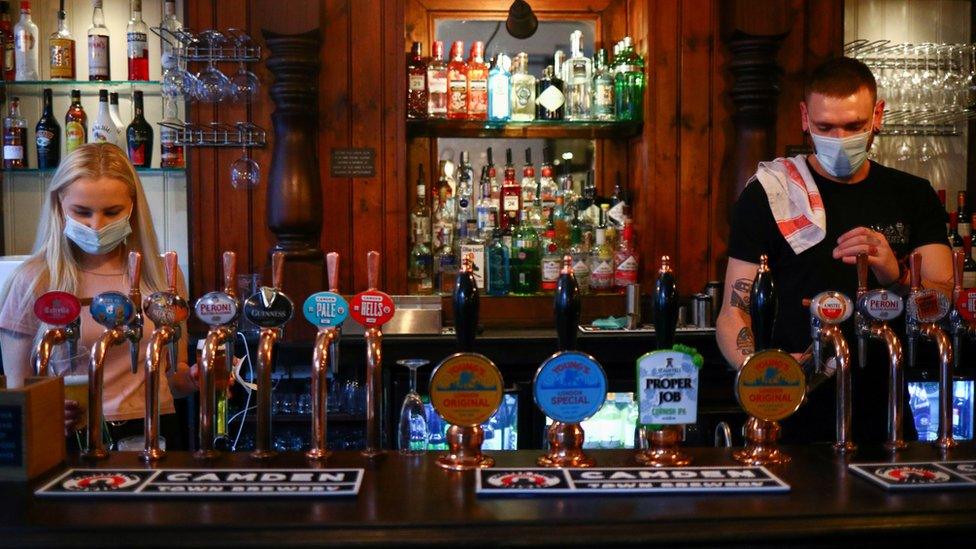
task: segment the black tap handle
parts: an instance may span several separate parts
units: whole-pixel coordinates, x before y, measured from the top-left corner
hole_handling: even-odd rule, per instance
[[[661,264],[655,284],[654,301],[654,314],[655,338],[658,349],[671,349],[674,344],[678,313],[678,294],[674,274],[671,268],[671,262],[669,256],[662,256]]]
[[[473,351],[479,312],[479,294],[473,271],[474,266],[473,255],[469,253],[462,259],[462,267],[459,271],[456,280],[453,297],[453,308],[455,329],[458,347],[461,352],[469,352]]]
[[[563,265],[561,273],[558,278],[554,298],[554,312],[559,351],[575,350],[581,313],[581,298],[578,284],[573,271],[571,255],[565,255],[563,259]]]
[[[760,351],[769,348],[771,344],[776,312],[776,297],[772,275],[768,266],[768,258],[763,254],[760,258],[760,264],[750,292],[749,308],[756,351]]]

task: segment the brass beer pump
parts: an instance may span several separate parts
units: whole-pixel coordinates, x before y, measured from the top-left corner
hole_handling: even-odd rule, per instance
[[[823,367],[824,345],[829,346],[833,351],[836,364],[836,440],[833,446],[836,452],[843,454],[855,451],[857,446],[851,439],[852,407],[852,377],[849,347],[841,329],[840,324],[850,318],[853,311],[853,304],[847,296],[838,292],[827,291],[819,294],[811,300],[810,309],[813,364],[820,371]]]
[[[52,355],[56,347],[60,345],[66,345],[68,350],[68,356],[73,357],[77,354],[77,347],[80,336],[81,323],[80,318],[80,303],[76,297],[68,293],[55,291],[44,293],[35,303],[34,312],[42,322],[56,326],[45,331],[38,342],[34,350],[34,358],[35,372],[38,377],[48,376],[48,366]]]
[[[948,312],[949,305],[946,297],[936,290],[921,288],[921,256],[917,251],[909,255],[910,267],[911,289],[907,305],[907,368],[913,368],[916,362],[918,337],[933,341],[937,347],[940,365],[939,374],[939,431],[935,445],[944,451],[953,448],[958,444],[954,439],[952,433],[952,406],[953,350],[948,335],[939,325]]]
[[[976,289],[963,289],[963,268],[965,256],[965,252],[957,249],[953,254],[954,286],[952,300],[953,307],[950,317],[950,322],[952,337],[952,343],[954,351],[954,370],[958,370],[961,366],[962,349],[965,339],[976,340]]]
[[[138,372],[138,350],[143,332],[142,315],[137,316],[137,307],[127,295],[117,292],[105,292],[94,297],[89,310],[94,320],[106,328],[93,345],[89,366],[89,395],[87,447],[82,456],[92,459],[102,459],[108,456],[102,436],[104,375],[104,363],[108,350],[112,347],[127,342],[130,349],[130,359],[134,360],[132,367]],[[128,257],[129,295],[138,294],[141,280],[142,253],[132,251]]]
[[[365,383],[366,399],[366,446],[361,453],[368,458],[375,458],[383,453],[381,428],[383,389],[382,366],[382,321],[376,325],[367,326],[365,332],[366,352],[367,350]],[[375,251],[369,251],[367,255],[367,294],[377,295],[377,288],[380,266],[380,253]]]
[[[185,299],[177,294],[176,283],[178,265],[176,252],[167,252],[163,257],[168,289],[154,293],[145,299],[143,307],[146,316],[155,324],[155,328],[149,339],[147,347],[145,363],[145,399],[144,448],[139,457],[146,462],[152,462],[164,458],[165,452],[159,446],[159,393],[162,371],[166,362],[166,369],[175,369],[177,364],[176,346],[181,336],[180,324],[188,318],[189,307]]]
[[[311,368],[311,399],[312,405],[311,446],[305,455],[310,460],[324,460],[331,454],[327,449],[327,425],[328,375],[338,343],[340,325],[348,314],[348,305],[338,292],[338,253],[330,252],[326,256],[329,292],[320,292],[309,297],[303,308],[306,317],[319,327],[314,344]]]
[[[867,347],[870,340],[877,340],[883,343],[887,353],[889,374],[888,381],[887,430],[885,448],[890,451],[897,451],[906,448],[908,444],[904,441],[902,428],[904,383],[902,344],[896,333],[892,330],[887,321],[900,315],[904,308],[903,299],[899,296],[882,289],[868,291],[868,255],[862,252],[857,255],[857,268],[858,284],[855,320],[858,348],[859,368],[867,368]]]
[[[217,415],[216,390],[218,385],[217,372],[220,372],[224,383],[233,367],[234,351],[234,342],[239,311],[235,288],[236,278],[236,253],[232,251],[224,251],[222,260],[224,288],[222,292],[209,292],[196,301],[195,310],[198,318],[210,327],[204,342],[200,360],[199,385],[198,447],[194,455],[198,459],[210,459],[218,456],[219,452],[214,448],[215,436],[215,419]],[[224,359],[223,369],[217,362]],[[221,347],[225,349],[222,357],[219,351]]]

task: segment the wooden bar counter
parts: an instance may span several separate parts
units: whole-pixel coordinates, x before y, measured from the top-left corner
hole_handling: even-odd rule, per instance
[[[670,546],[809,546],[832,545],[941,546],[957,540],[967,547],[976,528],[976,489],[890,493],[851,473],[827,446],[786,447],[795,460],[789,465],[769,468],[792,487],[786,494],[759,494],[486,498],[475,495],[474,473],[446,473],[434,464],[435,453],[415,459],[391,453],[372,464],[354,452],[336,452],[327,466],[367,469],[359,497],[229,498],[35,498],[33,490],[52,477],[53,473],[32,483],[0,483],[0,547],[44,546],[169,546],[293,546],[418,544],[464,546],[553,544],[557,545],[666,544]],[[216,468],[303,468],[309,465],[301,455],[292,452],[259,464],[244,454],[226,454],[211,464]],[[690,448],[695,465],[731,465],[730,449]],[[498,467],[533,465],[539,451],[493,452]],[[599,466],[633,466],[633,451],[591,451]],[[938,454],[931,446],[918,443],[899,456],[900,462],[938,460]],[[143,468],[134,453],[115,453],[97,468]],[[173,452],[159,466],[167,468],[199,468],[203,465],[186,453]],[[950,455],[953,461],[976,459],[976,448],[968,441]],[[863,448],[855,462],[887,461],[881,449]]]

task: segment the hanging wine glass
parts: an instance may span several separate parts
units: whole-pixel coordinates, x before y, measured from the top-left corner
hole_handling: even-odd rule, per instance
[[[410,370],[410,389],[403,402],[401,409],[398,432],[398,447],[401,454],[418,454],[427,450],[429,432],[425,406],[417,390],[417,369],[426,365],[430,362],[422,359],[403,359],[396,361],[398,365],[404,366]]]
[[[241,190],[246,190],[254,188],[258,186],[260,182],[260,165],[250,157],[250,149],[245,146],[241,157],[234,161],[231,165],[231,184],[234,189]]]

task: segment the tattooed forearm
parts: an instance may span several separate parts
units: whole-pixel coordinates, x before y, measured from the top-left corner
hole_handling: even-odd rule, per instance
[[[746,326],[740,330],[736,338],[736,347],[744,357],[753,354],[755,349],[754,338],[750,327]]]
[[[751,279],[742,278],[737,280],[733,283],[729,304],[747,313],[749,312],[749,298],[753,282]]]

